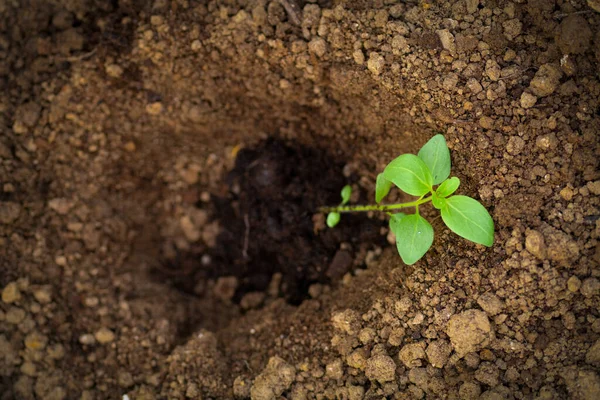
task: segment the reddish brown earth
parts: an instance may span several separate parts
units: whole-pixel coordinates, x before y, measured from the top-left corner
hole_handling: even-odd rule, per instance
[[[0,399],[248,399],[600,399],[600,72],[600,4],[597,0],[298,1],[300,12],[294,11],[293,1],[241,0],[118,0],[9,0],[0,2]],[[363,214],[345,218],[335,230],[324,229],[318,206],[337,203],[342,185],[353,185],[356,203],[373,199],[375,175],[396,155],[415,151],[437,132],[444,133],[452,152],[453,174],[461,179],[460,193],[480,199],[497,223],[493,248],[471,244],[448,231],[432,209],[424,208],[437,234],[431,251],[411,268],[404,265],[389,243],[384,216]]]

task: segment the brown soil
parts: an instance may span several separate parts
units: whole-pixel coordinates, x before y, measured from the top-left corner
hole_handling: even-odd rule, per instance
[[[327,1],[199,0],[112,1],[78,0],[14,0],[0,2],[0,337],[0,391],[2,399],[279,399],[438,399],[600,399],[600,107],[600,4],[594,0]],[[324,229],[318,206],[339,203],[339,189],[351,183],[357,203],[373,198],[375,176],[395,155],[415,151],[436,132],[444,133],[452,152],[453,174],[461,179],[460,193],[480,199],[496,221],[495,245],[489,249],[467,242],[448,231],[430,207],[423,210],[437,232],[432,250],[412,268],[404,265],[388,241],[383,215],[347,216],[335,230]]]

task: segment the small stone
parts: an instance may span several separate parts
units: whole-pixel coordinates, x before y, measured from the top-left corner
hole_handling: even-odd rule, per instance
[[[180,226],[186,238],[190,242],[197,242],[201,238],[202,234],[201,230],[196,227],[193,222],[190,216],[185,215],[180,218]]]
[[[459,81],[459,78],[457,74],[451,73],[444,78],[444,79],[442,83],[442,87],[447,91],[451,91],[456,88],[457,85]]]
[[[570,292],[575,293],[581,288],[582,284],[581,280],[576,276],[572,276],[568,279],[567,283],[567,287]]]
[[[479,7],[480,0],[465,0],[466,9],[468,14],[474,14],[478,9],[478,5]]]
[[[583,54],[589,47],[593,35],[586,18],[581,15],[571,14],[562,21],[559,27],[559,32],[556,41],[560,49],[563,54]]]
[[[547,258],[547,248],[544,237],[540,232],[533,230],[527,230],[526,232],[525,245],[526,249],[533,255],[538,259],[543,260]]]
[[[485,70],[486,74],[490,79],[490,80],[495,82],[499,80],[501,76],[501,69],[499,65],[496,61],[492,60],[487,60],[486,63]]]
[[[515,19],[508,20],[503,23],[504,33],[504,34],[507,39],[512,41],[515,38],[521,34],[523,25],[519,19],[515,18]]]
[[[452,351],[452,346],[445,340],[435,340],[429,344],[426,351],[427,357],[431,365],[437,368],[443,368],[446,364],[449,358]]]
[[[68,199],[64,198],[56,198],[48,201],[48,207],[60,215],[66,215],[70,211],[74,204],[74,202]]]
[[[397,49],[398,50],[402,53],[406,53],[410,50],[410,46],[408,41],[404,36],[400,35],[395,35],[392,40],[391,45],[393,49]]]
[[[7,225],[12,223],[18,219],[22,211],[22,207],[18,203],[7,201],[3,202],[0,202],[0,224],[5,224]]]
[[[316,37],[310,41],[308,45],[308,47],[309,51],[313,53],[317,56],[321,58],[325,55],[327,49],[327,45],[324,39],[320,37]]]
[[[426,354],[424,350],[424,343],[412,343],[404,346],[401,349],[398,356],[400,360],[407,368],[419,367],[422,365],[421,360],[426,359]]]
[[[251,398],[254,400],[272,400],[278,398],[285,391],[289,389],[295,378],[295,368],[279,357],[275,356],[270,358],[266,367],[255,379],[251,388]]]
[[[499,376],[500,375],[498,367],[490,362],[482,362],[477,370],[474,375],[475,379],[480,382],[484,384],[489,386],[494,387],[498,385],[500,381]]]
[[[525,141],[521,138],[517,136],[513,136],[509,138],[507,145],[507,152],[512,155],[517,155],[521,153],[525,146]]]
[[[480,306],[488,315],[493,316],[498,314],[504,309],[504,304],[495,294],[490,292],[486,292],[479,297],[477,301]]]
[[[598,339],[592,347],[587,351],[586,356],[586,363],[598,367],[600,367],[600,339]]]
[[[115,334],[110,329],[103,327],[96,332],[94,336],[97,341],[101,344],[106,344],[112,342],[115,338]]]
[[[327,376],[332,379],[337,380],[341,379],[343,376],[343,365],[341,360],[339,359],[334,360],[334,361],[327,364],[325,369],[326,371],[326,376]]]
[[[333,313],[332,318],[333,327],[337,330],[345,333],[349,335],[356,335],[361,327],[359,314],[356,311],[349,309],[342,312]]]
[[[393,381],[395,379],[395,375],[396,365],[391,357],[383,354],[379,354],[372,357],[367,360],[365,371],[365,374],[367,378],[373,381],[377,381],[381,383]]]
[[[480,385],[474,382],[465,382],[460,386],[459,391],[459,398],[462,400],[475,400],[479,399],[481,393],[481,389]]]
[[[537,138],[536,141],[536,146],[542,150],[546,150],[555,148],[558,144],[558,140],[555,134],[554,133],[550,133],[550,134],[543,135]]]
[[[528,92],[523,92],[520,98],[520,104],[522,108],[528,109],[532,107],[536,104],[537,100],[537,97],[533,95]]]
[[[379,75],[383,72],[385,65],[385,58],[376,52],[371,52],[370,55],[369,59],[367,63],[367,68],[375,75]]]
[[[127,371],[119,371],[117,378],[118,383],[120,387],[125,388],[126,388],[130,387],[134,385],[134,382],[133,377],[131,373]]]
[[[346,359],[347,364],[351,367],[356,369],[361,370],[365,369],[367,361],[369,355],[368,353],[368,349],[364,347],[360,347],[348,355]]]
[[[105,70],[108,76],[112,77],[113,78],[120,78],[124,72],[123,68],[116,64],[110,64],[106,66],[105,65]]]
[[[41,350],[45,348],[48,342],[48,338],[40,333],[35,331],[25,336],[24,343],[27,349],[34,350]]]
[[[146,106],[146,112],[151,115],[158,115],[162,112],[163,108],[163,106],[161,102],[153,102],[155,103],[151,103]]]
[[[80,343],[86,345],[91,345],[97,342],[93,334],[82,334],[81,336],[80,334],[79,341]]]
[[[201,41],[196,39],[192,41],[191,46],[192,51],[197,51],[201,50],[203,46]]]
[[[436,32],[441,42],[443,49],[447,50],[452,53],[456,52],[456,48],[455,39],[453,35],[449,30],[445,29],[441,30],[437,30]]]
[[[17,325],[22,321],[23,321],[26,315],[26,313],[23,309],[16,307],[10,307],[6,313],[5,317],[5,321],[10,324]]]
[[[560,83],[560,79],[562,76],[562,71],[556,66],[552,64],[545,64],[540,67],[531,81],[529,87],[533,94],[539,97],[544,97],[553,93],[558,87]]]
[[[589,7],[596,11],[600,13],[600,0],[587,0],[587,3]]]
[[[594,296],[598,296],[600,293],[600,282],[597,278],[591,277],[584,280],[581,286],[580,291],[584,297],[589,298]]]
[[[595,195],[600,195],[600,180],[592,182],[588,182],[586,186],[591,193]]]
[[[487,116],[482,116],[479,121],[479,124],[482,128],[487,129],[492,129],[494,124],[494,120],[491,117]]]
[[[353,52],[353,58],[356,64],[361,65],[363,65],[365,61],[365,57],[363,52],[359,49],[358,49]]]
[[[483,311],[475,310],[469,310],[452,316],[448,323],[446,331],[457,354],[461,357],[469,353],[477,351],[488,344],[491,338],[491,326],[487,316]]]
[[[20,369],[23,374],[32,377],[36,375],[36,367],[34,363],[27,361],[22,364]]]
[[[5,303],[10,304],[20,300],[21,296],[21,294],[18,287],[16,282],[12,282],[8,284],[7,284],[3,290],[2,293],[2,301]]]
[[[34,297],[39,303],[43,304],[47,304],[51,302],[52,300],[51,288],[48,284],[43,286],[33,289],[33,293]]]

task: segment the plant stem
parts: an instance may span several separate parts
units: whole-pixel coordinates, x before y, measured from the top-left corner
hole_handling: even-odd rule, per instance
[[[348,206],[328,207],[322,207],[318,210],[324,213],[335,212],[340,213],[361,212],[376,211],[383,212],[387,212],[392,210],[396,210],[404,208],[414,207],[418,207],[418,205],[428,202],[433,198],[430,196],[412,202],[392,204],[386,205],[352,205]]]

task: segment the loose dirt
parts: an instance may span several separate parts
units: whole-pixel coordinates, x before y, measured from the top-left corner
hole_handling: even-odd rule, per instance
[[[594,0],[324,1],[211,0],[100,1],[14,0],[0,2],[0,391],[3,399],[413,399],[600,399],[600,140],[600,68],[600,5]],[[489,249],[467,242],[447,230],[432,208],[422,208],[437,233],[432,250],[411,268],[404,265],[389,242],[384,216],[367,214],[344,217],[336,230],[326,230],[318,206],[338,203],[341,187],[352,184],[355,203],[372,200],[376,175],[394,156],[415,151],[437,132],[444,133],[452,152],[453,174],[461,179],[460,193],[479,199],[496,222],[495,244]]]

